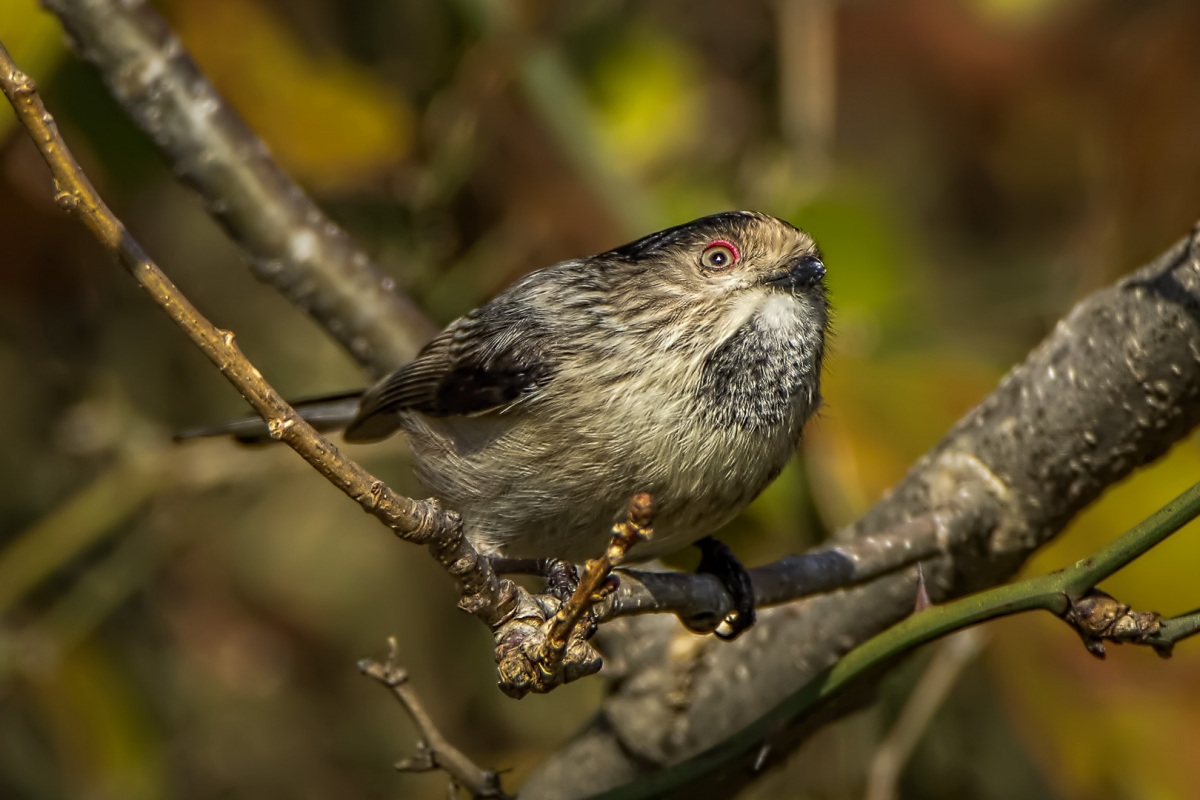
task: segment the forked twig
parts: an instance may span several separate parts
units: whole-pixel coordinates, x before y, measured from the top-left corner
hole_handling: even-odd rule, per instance
[[[545,693],[560,685],[599,671],[603,660],[588,640],[596,628],[593,610],[617,589],[617,579],[610,574],[613,567],[620,563],[633,545],[649,537],[654,511],[653,500],[649,494],[641,493],[631,499],[624,518],[613,526],[611,539],[603,556],[587,561],[584,573],[570,598],[554,607],[547,596],[534,596],[535,603],[522,605],[496,637],[496,655],[501,690],[513,697],[521,697],[530,692]]]
[[[451,778],[451,792],[460,787],[474,798],[494,798],[498,800],[507,800],[511,797],[502,790],[499,772],[480,768],[452,744],[439,730],[410,684],[407,671],[400,665],[398,643],[396,637],[388,637],[388,657],[385,663],[370,659],[363,659],[358,662],[359,670],[391,690],[415,724],[420,734],[416,756],[396,762],[397,770],[409,772],[443,771]]]

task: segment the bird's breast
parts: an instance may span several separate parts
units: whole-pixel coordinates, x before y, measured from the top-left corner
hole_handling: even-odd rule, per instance
[[[715,426],[762,432],[783,428],[797,430],[819,403],[819,371],[824,342],[822,330],[804,322],[804,306],[787,294],[773,293],[760,301],[749,318],[705,357],[695,386],[693,399],[696,410]]]

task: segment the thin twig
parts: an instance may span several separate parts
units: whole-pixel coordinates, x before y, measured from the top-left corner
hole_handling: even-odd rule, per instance
[[[621,564],[632,547],[652,536],[651,528],[655,511],[652,496],[646,493],[639,493],[630,500],[624,518],[613,526],[611,538],[604,554],[587,562],[582,576],[572,595],[547,622],[544,645],[538,660],[544,670],[553,673],[561,669],[563,657],[570,640],[579,630],[581,621],[615,590],[617,583],[611,574],[613,568]]]
[[[1161,620],[1158,631],[1146,638],[1145,643],[1153,647],[1160,655],[1169,656],[1175,644],[1185,639],[1200,633],[1200,609],[1183,615]]]
[[[456,787],[464,789],[474,798],[493,798],[504,800],[511,797],[502,790],[499,772],[482,769],[456,747],[441,733],[410,684],[408,675],[399,662],[398,643],[395,637],[388,637],[388,658],[386,663],[364,658],[357,663],[360,671],[389,688],[416,725],[421,738],[416,756],[396,763],[396,768],[401,771],[420,772],[440,769],[450,776],[452,794]]]
[[[922,735],[965,669],[985,646],[988,636],[979,629],[968,629],[952,636],[940,643],[892,728],[875,753],[868,771],[866,800],[892,800],[899,796],[898,785],[902,773]]]
[[[35,83],[16,67],[6,49],[0,43],[0,85],[53,173],[56,203],[77,217],[233,384],[268,425],[272,437],[284,442],[342,491],[405,540],[425,545],[462,587],[461,606],[494,628],[510,615],[516,606],[518,590],[510,581],[499,579],[462,534],[460,518],[433,501],[418,501],[397,494],[319,435],[265,380],[239,349],[231,332],[217,328],[204,318],[155,264],[98,195],[68,149],[36,91]]]
[[[93,64],[125,112],[151,137],[177,175],[201,195],[209,212],[244,252],[256,277],[270,284],[316,319],[360,362],[380,375],[406,362],[436,331],[422,313],[345,233],[275,163],[265,145],[220,96],[152,7],[142,0],[47,0],[46,7],[58,16],[79,56]]]
[[[650,535],[649,527],[654,511],[652,498],[643,492],[630,500],[625,519],[613,526],[613,535],[604,555],[588,562],[583,575],[571,597],[561,603],[547,596],[525,597],[512,617],[496,635],[496,657],[502,691],[516,699],[530,693],[545,693],[563,684],[597,672],[602,666],[602,659],[589,640],[595,628],[591,610],[613,592],[615,581],[610,575],[611,568],[622,560],[630,547]]]

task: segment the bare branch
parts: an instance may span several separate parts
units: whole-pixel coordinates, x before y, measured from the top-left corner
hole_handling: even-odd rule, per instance
[[[611,595],[617,583],[609,580],[612,569],[623,562],[629,550],[638,543],[650,539],[654,512],[653,498],[648,494],[640,493],[630,500],[624,519],[614,525],[610,542],[604,554],[587,562],[584,573],[571,597],[563,604],[550,621],[546,639],[547,651],[559,660],[571,634],[577,629],[582,619],[598,604]]]
[[[555,675],[561,671],[564,657],[569,643],[573,638],[590,636],[595,624],[591,610],[611,595],[617,586],[617,581],[611,574],[613,568],[620,564],[634,545],[650,538],[654,512],[653,500],[649,494],[641,493],[631,499],[624,519],[614,525],[610,542],[604,554],[587,562],[583,575],[573,593],[544,626],[544,640],[533,659],[543,675]]]
[[[864,583],[944,552],[943,534],[946,523],[945,514],[931,513],[903,523],[884,533],[820,547],[749,570],[757,608],[763,608]],[[685,621],[706,618],[720,620],[733,610],[732,598],[718,579],[712,575],[624,569],[620,573],[620,588],[598,608],[599,621],[637,614],[672,612]]]
[[[264,144],[222,99],[157,14],[144,0],[49,0],[44,5],[59,17],[77,54],[97,68],[111,92],[130,117],[150,136],[179,177],[201,195],[209,212],[245,253],[256,276],[274,287],[321,323],[358,361],[380,374],[405,363],[436,332],[423,315],[349,238],[275,163]]]
[[[541,604],[542,616],[515,614],[515,622],[497,634],[496,656],[501,677],[500,689],[511,696],[521,697],[530,692],[545,693],[562,684],[599,670],[603,660],[588,641],[596,630],[592,610],[613,593],[617,582],[611,575],[612,568],[622,561],[632,546],[650,537],[654,506],[650,495],[641,493],[631,498],[624,518],[613,526],[612,536],[604,554],[587,562],[584,573],[570,597],[551,614],[546,614],[548,603]]]
[[[869,768],[865,796],[867,800],[894,800],[899,797],[899,783],[902,773],[922,735],[966,668],[982,650],[990,636],[979,628],[971,628],[956,634],[940,643],[891,730],[878,748]]]
[[[421,737],[416,756],[396,763],[396,769],[403,771],[419,772],[440,769],[451,777],[451,794],[457,788],[465,789],[473,798],[491,798],[505,800],[511,797],[502,790],[498,771],[482,770],[443,736],[410,684],[407,672],[400,664],[398,642],[393,636],[388,639],[389,654],[386,663],[364,658],[357,663],[360,671],[390,689],[412,719]]]
[[[232,333],[213,326],[182,294],[149,257],[100,198],[65,145],[52,118],[43,105],[32,80],[15,66],[5,48],[0,44],[0,86],[50,168],[54,181],[56,202],[77,217],[240,392],[268,425],[273,437],[287,444],[327,479],[404,540],[425,545],[462,588],[460,606],[496,629],[515,611],[522,592],[510,581],[497,578],[487,559],[480,556],[463,535],[460,517],[431,500],[417,501],[397,494],[323,438],[273,389],[237,347]]]
[[[1159,655],[1169,657],[1177,643],[1200,633],[1200,609],[1186,614],[1160,621],[1159,631],[1147,637],[1145,643],[1155,648]]]

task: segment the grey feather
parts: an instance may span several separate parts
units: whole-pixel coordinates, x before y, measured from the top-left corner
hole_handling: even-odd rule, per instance
[[[300,400],[292,403],[294,409],[317,430],[323,432],[337,431],[345,427],[357,414],[363,391],[360,389]],[[244,444],[260,444],[273,441],[265,422],[260,417],[250,417],[218,425],[185,430],[175,435],[177,441],[195,438],[229,436]]]

